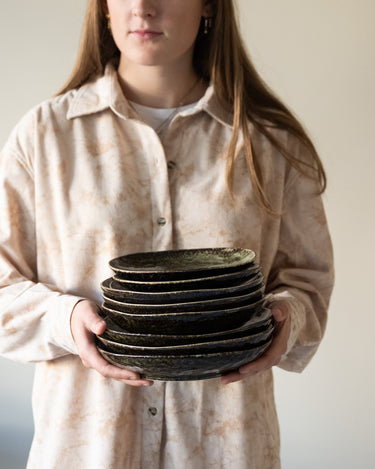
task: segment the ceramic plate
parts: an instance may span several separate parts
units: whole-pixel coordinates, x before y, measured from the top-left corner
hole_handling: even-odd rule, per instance
[[[127,303],[163,304],[170,303],[198,301],[237,296],[255,291],[262,285],[263,279],[263,275],[259,272],[255,277],[251,279],[233,286],[210,289],[187,290],[163,292],[140,292],[132,290],[127,290],[124,284],[116,281],[111,278],[102,282],[101,287],[106,296]]]
[[[272,334],[275,327],[271,321],[267,328],[263,331],[254,333],[253,331],[249,330],[246,335],[240,337],[230,338],[220,340],[202,341],[202,336],[197,336],[195,343],[174,345],[156,346],[133,345],[121,343],[108,339],[103,335],[96,338],[104,347],[108,351],[116,353],[139,355],[183,355],[242,350],[268,341]]]
[[[105,302],[115,306],[119,311],[132,312],[163,312],[168,313],[194,311],[203,311],[232,308],[242,306],[247,306],[251,305],[264,297],[265,286],[261,282],[254,291],[244,294],[212,299],[205,299],[197,301],[155,304],[149,303],[133,303],[119,300],[110,292],[102,294]]]
[[[250,265],[255,259],[255,253],[249,249],[231,248],[207,248],[203,249],[192,249],[137,253],[122,256],[111,260],[109,264],[113,271],[125,275],[130,279],[159,280],[166,280],[170,279],[174,280],[210,276],[235,271]]]
[[[125,289],[144,292],[162,292],[184,290],[205,289],[226,287],[235,285],[241,282],[249,280],[256,276],[260,271],[260,266],[254,262],[251,266],[237,271],[224,274],[220,273],[219,275],[200,278],[176,280],[159,281],[144,281],[130,280],[125,277],[125,278],[119,273],[114,275],[113,279],[123,284]]]
[[[249,335],[251,330],[253,334],[267,330],[272,321],[272,315],[269,309],[265,308],[253,315],[252,319],[239,327],[235,328],[231,328],[222,332],[210,332],[203,334],[182,334],[176,335],[168,334],[145,334],[127,331],[119,326],[107,316],[104,318],[107,325],[106,329],[102,336],[107,339],[124,344],[144,346],[154,346],[177,345],[195,343],[198,341],[204,342],[218,340],[224,340]]]
[[[175,355],[149,356],[143,355],[134,355],[113,353],[105,350],[98,344],[98,350],[107,361],[118,366],[140,373],[141,377],[147,379],[169,381],[198,380],[219,377],[239,368],[242,365],[252,362],[266,351],[272,342],[272,338],[265,343],[261,345],[242,350],[192,355],[185,355],[181,356]]]
[[[257,322],[262,314],[264,302],[262,299],[250,306],[246,305],[235,308],[215,310],[191,311],[171,313],[166,313],[161,310],[157,313],[145,312],[129,312],[121,311],[109,304],[105,303],[102,306],[102,312],[103,316],[109,316],[116,324],[130,332],[146,334],[164,334],[168,335],[191,334],[202,334],[220,332],[240,327],[249,321]]]

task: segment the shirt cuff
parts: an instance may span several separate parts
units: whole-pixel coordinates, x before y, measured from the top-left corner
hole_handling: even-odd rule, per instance
[[[55,303],[51,309],[48,320],[49,320],[50,336],[52,339],[54,345],[67,351],[78,356],[77,348],[73,338],[70,325],[72,312],[76,304],[80,301],[86,299],[84,298],[66,294],[62,294],[55,298]]]
[[[289,354],[297,342],[298,337],[301,331],[305,324],[305,308],[303,304],[291,294],[287,290],[282,292],[269,294],[266,298],[268,304],[271,306],[276,303],[280,302],[288,304],[290,316],[291,321],[290,324],[290,332],[287,344],[287,349],[281,358],[279,365],[283,369],[283,364],[287,359]]]

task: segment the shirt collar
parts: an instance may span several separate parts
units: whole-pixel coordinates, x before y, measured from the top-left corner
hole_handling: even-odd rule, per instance
[[[69,119],[97,113],[110,108],[115,114],[124,119],[128,119],[134,117],[134,112],[123,93],[118,80],[117,71],[113,63],[108,63],[106,67],[103,75],[85,84],[78,89],[69,106],[67,117]],[[218,121],[227,126],[232,127],[233,123],[233,115],[222,107],[215,93],[213,84],[210,84],[202,98],[197,102],[195,106],[182,113],[184,115],[192,115],[202,111],[206,112]]]

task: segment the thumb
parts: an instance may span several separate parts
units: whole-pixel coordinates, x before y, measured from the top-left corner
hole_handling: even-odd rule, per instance
[[[105,331],[106,327],[106,323],[97,313],[93,312],[92,311],[92,315],[90,319],[90,324],[89,322],[88,328],[95,334],[99,335],[103,333]]]
[[[289,310],[288,306],[279,304],[281,305],[276,305],[272,306],[271,311],[272,309],[272,314],[274,318],[277,322],[282,322],[286,320],[289,315]]]
[[[95,334],[100,335],[105,331],[106,327],[106,322],[100,317],[98,313],[98,308],[96,304],[94,307],[91,303],[90,305],[83,313],[84,318],[84,322],[86,329],[87,329]]]

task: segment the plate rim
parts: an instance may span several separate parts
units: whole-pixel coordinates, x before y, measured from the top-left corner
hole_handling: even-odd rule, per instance
[[[227,300],[229,304],[236,301],[240,302],[246,299],[251,300],[261,294],[261,298],[257,301],[244,306],[245,307],[252,307],[265,299],[264,295],[266,286],[265,286],[264,282],[261,282],[259,288],[253,292],[242,295],[206,300],[183,302],[160,304],[127,303],[110,298],[103,293],[104,304],[106,302],[115,306],[127,306],[131,309],[141,311],[145,311],[155,309],[170,309],[170,311],[164,314],[177,314],[181,313],[185,314],[189,311],[175,311],[176,308],[180,307],[191,306],[193,307],[202,302],[202,308],[204,307],[204,303],[209,304],[209,303],[220,304],[220,301]],[[207,310],[207,312],[212,311],[219,311],[233,309],[238,309],[236,308],[221,308],[218,310]],[[121,314],[122,310],[115,310]],[[154,313],[145,313],[148,315]],[[195,311],[190,311],[192,313]]]
[[[153,296],[158,297],[166,296],[166,297],[178,295],[182,297],[185,295],[193,295],[194,293],[198,295],[203,293],[208,295],[214,292],[221,291],[224,293],[244,289],[247,287],[264,283],[264,277],[262,272],[258,272],[253,278],[244,281],[235,285],[223,287],[209,288],[201,288],[185,290],[161,291],[147,291],[131,290],[123,288],[117,288],[112,286],[113,282],[121,283],[112,277],[108,278],[101,282],[100,286],[103,291],[113,292],[117,294],[122,294],[130,296],[135,296],[144,297],[145,299],[150,298]]]
[[[207,271],[208,272],[212,270],[222,270],[230,268],[240,267],[255,261],[256,254],[252,249],[245,248],[217,247],[215,248],[198,248],[171,250],[153,251],[137,252],[128,254],[114,258],[109,261],[109,266],[114,272],[145,275],[150,274],[164,274]],[[221,251],[229,251],[246,253],[246,256],[242,259],[229,265],[210,265],[203,267],[172,269],[160,269],[156,266],[152,268],[149,267],[145,268],[130,266],[125,267],[116,265],[120,259],[126,258],[130,259],[133,257],[144,255],[152,255],[156,257],[161,257],[164,255],[174,253],[189,253],[207,251],[213,252],[214,250]]]
[[[199,342],[188,344],[183,344],[156,346],[150,346],[127,344],[123,344],[101,336],[97,336],[99,341],[106,345],[106,341],[110,346],[114,345],[117,346],[123,346],[127,347],[131,350],[149,352],[155,352],[159,349],[163,349],[167,348],[171,350],[171,352],[176,351],[176,352],[180,351],[185,347],[191,348],[199,346],[212,346],[231,345],[235,345],[237,341],[244,341],[258,338],[265,335],[267,340],[274,330],[274,325],[271,321],[269,325],[265,331],[258,332],[255,334],[251,334],[251,331],[248,335],[242,336],[239,338],[225,339],[213,341],[207,341]]]
[[[272,314],[271,309],[266,305],[261,311],[260,317],[259,315],[250,319],[240,326],[224,331],[204,333],[206,334],[200,334],[200,335],[207,338],[216,336],[224,333],[234,334],[241,331],[245,330],[249,327],[253,327],[261,323],[272,320]],[[194,338],[197,334],[166,334],[140,333],[128,331],[124,331],[124,335],[130,336],[134,337],[139,336],[145,337],[152,336],[164,338],[168,337],[169,339],[173,337],[177,340],[186,338]],[[109,319],[113,324],[115,326],[121,329],[121,328],[110,316],[106,316],[103,320]],[[112,332],[116,333],[121,334],[121,331],[117,331],[112,329],[108,329]]]

